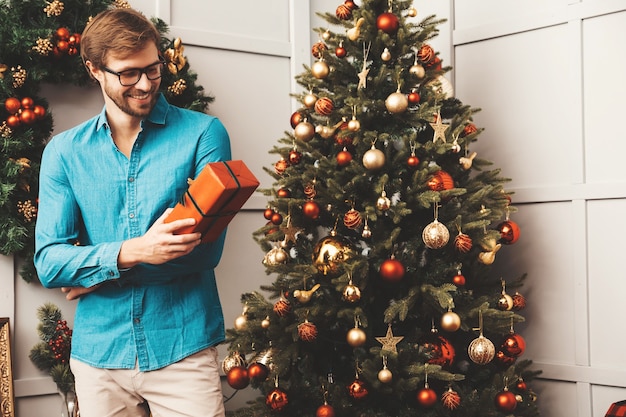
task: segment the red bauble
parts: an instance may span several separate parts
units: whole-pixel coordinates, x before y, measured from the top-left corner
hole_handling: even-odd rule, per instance
[[[526,347],[526,343],[523,337],[516,333],[511,333],[504,339],[501,345],[501,350],[507,355],[516,358],[520,356],[524,353]]]
[[[352,160],[352,155],[345,147],[343,150],[338,153],[336,157],[337,163],[339,166],[344,167],[348,165]]]
[[[271,219],[275,212],[274,209],[268,207],[268,208],[265,209],[263,214],[265,219],[270,220],[272,220]]]
[[[288,404],[288,398],[287,393],[279,388],[274,388],[267,394],[266,399],[266,405],[273,411],[282,411]]]
[[[399,27],[399,22],[397,16],[389,12],[385,12],[378,16],[377,21],[377,28],[382,31],[389,34],[395,34]]]
[[[414,155],[411,155],[407,160],[407,165],[412,168],[417,167],[419,163],[420,162],[418,157]]]
[[[256,362],[251,364],[248,368],[248,375],[250,379],[256,382],[261,382],[266,380],[269,374],[269,370],[266,365]]]
[[[304,118],[303,114],[297,111],[293,113],[290,118],[290,123],[291,127],[295,129],[296,126],[304,120]]]
[[[450,189],[454,188],[454,181],[450,174],[442,170],[435,173],[428,182],[428,186],[431,190],[436,191],[450,190]]]
[[[435,57],[436,57],[434,49],[429,45],[425,44],[420,47],[420,48],[417,55],[418,60],[423,64],[427,66],[434,61]]]
[[[65,40],[59,40],[58,42],[57,40],[56,48],[62,53],[64,53],[68,51],[69,49],[69,43]]]
[[[247,369],[241,366],[235,366],[229,370],[226,376],[227,381],[230,386],[234,389],[239,390],[246,388],[249,384],[250,380],[249,378]]]
[[[282,224],[283,220],[283,216],[279,213],[278,212],[274,212],[271,217],[270,220],[274,225],[278,225]]]
[[[312,201],[308,201],[304,203],[303,208],[303,213],[306,217],[314,220],[318,218],[320,213],[320,209],[318,204],[316,202]]]
[[[349,5],[343,4],[338,6],[336,10],[336,17],[342,20],[350,20],[352,16],[352,10]]]
[[[281,158],[280,160],[275,163],[274,168],[275,173],[279,175],[282,175],[287,168],[288,168],[289,164],[284,158]]]
[[[298,164],[301,160],[302,156],[302,153],[294,149],[293,149],[289,152],[288,159],[290,164],[294,165]]]
[[[421,389],[417,392],[416,398],[418,402],[422,407],[426,407],[428,408],[433,406],[437,403],[438,399],[437,393],[431,388],[426,387]]]
[[[516,242],[519,238],[520,234],[520,229],[518,225],[514,222],[510,220],[505,220],[504,222],[500,223],[497,227],[501,234],[500,242],[504,244],[512,244]]]
[[[516,292],[513,297],[513,309],[517,311],[524,309],[526,306],[526,300],[524,296],[518,292]]]
[[[34,101],[32,98],[28,97],[24,97],[21,101],[21,107],[24,109],[32,109],[32,108],[34,105]]]
[[[333,407],[327,404],[322,404],[316,411],[316,417],[335,417],[335,412]]]
[[[355,399],[364,399],[369,393],[367,388],[364,382],[357,378],[348,386],[348,392],[351,397]]]
[[[400,281],[404,277],[405,273],[405,268],[403,264],[398,260],[394,258],[390,258],[382,262],[379,271],[381,277],[387,281],[391,282],[395,282]]]
[[[509,413],[515,410],[517,405],[517,401],[513,393],[505,389],[505,390],[497,394],[494,400],[495,405],[498,410],[505,413]]]
[[[311,51],[313,56],[318,59],[322,57],[323,53],[323,51],[327,50],[327,46],[324,42],[320,41],[313,45]]]
[[[46,109],[43,106],[39,105],[35,105],[33,108],[33,112],[34,112],[37,119],[40,119],[44,117],[46,113]]]
[[[333,100],[327,97],[321,97],[316,101],[314,106],[316,113],[326,116],[331,114],[334,109],[334,105]]]
[[[19,117],[21,122],[27,124],[31,124],[35,122],[37,118],[37,117],[34,111],[30,109],[24,109],[20,112]]]
[[[414,105],[419,103],[421,98],[419,94],[417,92],[413,91],[412,91],[407,96],[409,104]]]
[[[517,381],[516,385],[516,389],[523,392],[527,390],[528,388],[526,382],[521,378]]]
[[[472,238],[468,235],[463,233],[459,233],[455,238],[454,243],[455,248],[459,253],[463,253],[463,254],[467,253],[471,250],[473,243]]]
[[[77,47],[80,43],[81,38],[81,34],[77,33],[73,33],[68,39],[68,41],[71,47]]]
[[[10,97],[5,100],[5,109],[11,114],[15,114],[20,110],[21,106],[20,100],[14,97]]]
[[[472,123],[468,123],[464,128],[462,132],[462,137],[464,137],[477,132],[478,130],[476,126]]]
[[[6,122],[7,126],[14,128],[18,127],[21,124],[19,116],[15,115],[11,115],[7,117]]]
[[[55,35],[56,37],[61,40],[68,40],[70,36],[70,33],[68,29],[64,27],[60,27],[56,30]]]
[[[434,332],[430,333],[421,344],[422,346],[431,352],[431,359],[428,360],[428,363],[435,364],[442,366],[449,366],[453,363],[456,353],[454,347],[450,341]]]
[[[308,321],[306,321],[298,325],[297,331],[298,329],[298,334],[301,340],[308,342],[314,341],[317,337],[318,331],[316,325]]]
[[[291,196],[291,192],[289,189],[285,188],[279,188],[277,191],[277,197],[282,198],[288,198]]]
[[[347,53],[346,49],[342,46],[341,45],[335,48],[335,55],[339,58],[344,58],[347,54]]]
[[[464,286],[466,282],[466,278],[464,276],[461,272],[458,272],[454,277],[453,276],[452,283],[458,287],[463,286]]]
[[[275,303],[273,307],[273,311],[280,317],[284,317],[291,312],[291,305],[288,301],[284,299],[280,299]]]
[[[346,227],[350,229],[355,229],[359,227],[362,223],[362,217],[359,211],[358,211],[353,208],[347,212],[345,213],[343,218],[343,222]]]

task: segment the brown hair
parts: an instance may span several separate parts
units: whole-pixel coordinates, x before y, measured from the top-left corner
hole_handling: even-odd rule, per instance
[[[83,62],[90,61],[96,68],[102,68],[108,56],[114,56],[120,58],[125,58],[144,48],[148,43],[153,42],[159,49],[160,43],[160,34],[152,22],[141,13],[129,8],[117,8],[104,11],[95,16],[87,25],[81,36],[80,54]]]

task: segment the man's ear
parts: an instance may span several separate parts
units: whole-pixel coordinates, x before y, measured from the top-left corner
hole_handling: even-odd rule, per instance
[[[92,62],[89,60],[85,60],[84,64],[90,77],[91,78],[96,81],[99,81],[98,77],[100,76],[101,72],[98,68],[94,66]]]

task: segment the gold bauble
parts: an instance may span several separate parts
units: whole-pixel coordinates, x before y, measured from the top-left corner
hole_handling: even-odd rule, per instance
[[[344,300],[353,303],[359,301],[361,297],[361,293],[359,287],[356,286],[350,283],[345,287],[344,288],[342,294]]]
[[[423,240],[425,244],[428,248],[435,249],[439,249],[443,247],[448,243],[450,235],[449,236],[449,231],[446,226],[436,219],[424,228],[422,235]]]
[[[315,134],[315,128],[310,122],[304,121],[297,124],[294,130],[294,136],[298,139],[307,142],[313,138]]]
[[[362,160],[363,164],[367,169],[371,170],[375,170],[379,169],[383,167],[385,163],[385,155],[382,151],[378,149],[372,144],[371,150],[366,151],[364,155]]]
[[[246,368],[247,366],[246,360],[244,355],[243,355],[238,352],[232,352],[227,356],[226,356],[222,362],[222,369],[225,374],[229,374],[228,373],[232,368],[237,366]]]
[[[481,334],[478,338],[474,339],[470,344],[468,348],[468,354],[470,359],[474,362],[480,365],[485,365],[492,361],[495,356],[495,346],[490,340],[486,338]]]
[[[392,376],[393,378],[391,371],[387,368],[382,368],[378,373],[378,378],[380,382],[384,383],[388,383],[392,381]]]
[[[307,108],[313,108],[314,106],[317,101],[317,96],[311,92],[304,96],[303,103]]]
[[[408,99],[406,95],[400,92],[395,92],[390,94],[385,101],[385,105],[388,111],[395,114],[399,113],[403,113],[408,107]]]
[[[349,345],[353,347],[358,347],[364,344],[367,338],[365,333],[361,328],[355,327],[348,331],[347,336],[346,334],[346,339]]]
[[[503,293],[498,301],[498,307],[499,309],[504,311],[508,311],[512,310],[514,304],[513,299],[509,294]]]
[[[385,191],[383,190],[380,197],[377,200],[376,206],[378,210],[383,211],[384,211],[388,210],[391,206],[391,201],[387,196]]]
[[[386,62],[387,61],[391,60],[392,57],[390,52],[388,48],[385,48],[381,54],[381,59]]]
[[[448,311],[442,316],[441,321],[441,328],[446,331],[451,332],[455,332],[460,328],[461,322],[459,315],[452,311]]]
[[[275,266],[286,263],[288,259],[288,255],[286,251],[279,247],[274,247],[266,254],[263,260],[263,264],[266,266]]]
[[[425,70],[423,66],[419,64],[413,64],[409,69],[409,73],[415,77],[419,80],[423,79],[425,76]]]
[[[269,328],[271,323],[269,317],[270,316],[266,316],[266,318],[261,321],[261,326],[263,329],[267,329]]]
[[[247,318],[244,313],[236,318],[234,324],[234,328],[239,331],[243,330],[246,328],[247,322]]]
[[[321,61],[317,61],[312,65],[311,70],[313,76],[318,79],[323,79],[327,77],[330,72],[330,69],[328,65],[325,61],[319,60]]]
[[[342,239],[335,236],[327,236],[319,241],[314,248],[312,258],[314,265],[321,274],[332,276],[337,275],[340,271],[340,265],[351,258],[353,255],[353,251],[347,242]]]
[[[357,131],[359,130],[361,125],[360,124],[359,120],[353,117],[350,121],[349,121],[347,126],[350,131]]]

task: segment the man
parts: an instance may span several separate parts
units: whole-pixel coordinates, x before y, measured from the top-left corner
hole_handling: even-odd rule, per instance
[[[71,363],[82,417],[145,416],[224,416],[224,408],[215,346],[224,340],[224,322],[213,270],[222,255],[224,233],[215,243],[200,243],[200,233],[175,234],[175,230],[195,224],[193,218],[164,223],[166,216],[186,189],[186,179],[195,177],[207,163],[231,159],[229,137],[222,123],[215,117],[169,105],[158,91],[164,64],[159,53],[160,37],[153,24],[141,14],[129,8],[103,11],[89,23],[81,38],[81,56],[90,75],[101,87],[105,105],[100,114],[76,127],[55,136],[45,148],[40,171],[40,195],[36,237],[35,263],[42,285],[51,288],[63,288],[69,300],[78,298],[73,331]]]

